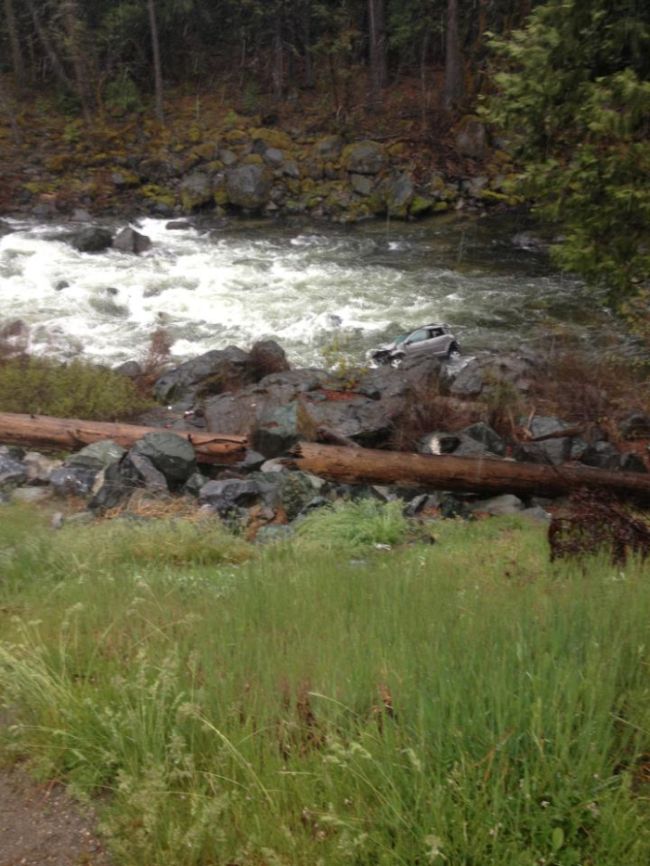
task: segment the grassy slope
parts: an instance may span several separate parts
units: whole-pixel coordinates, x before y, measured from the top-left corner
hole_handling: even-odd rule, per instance
[[[649,569],[631,565],[622,573],[596,558],[583,570],[548,566],[542,529],[510,519],[471,524],[441,522],[436,529],[437,544],[378,551],[358,540],[360,534],[315,525],[297,541],[258,552],[223,534],[214,523],[128,527],[116,523],[52,533],[25,510],[3,508],[0,530],[0,691],[21,722],[5,736],[8,752],[28,755],[42,775],[64,777],[82,791],[111,790],[104,823],[120,863],[164,866],[248,864],[513,864],[631,866],[649,863],[648,791],[639,762],[650,744],[647,674],[650,621]]]

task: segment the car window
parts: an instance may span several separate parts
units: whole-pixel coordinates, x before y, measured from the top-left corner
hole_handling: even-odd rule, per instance
[[[444,335],[444,330],[441,328],[434,328],[430,329],[430,334],[432,338],[439,337]]]
[[[421,329],[416,331],[409,335],[408,339],[408,343],[414,343],[423,341],[429,339],[429,333],[427,329]]]

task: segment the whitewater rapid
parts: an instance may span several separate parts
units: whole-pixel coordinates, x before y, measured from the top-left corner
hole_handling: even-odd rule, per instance
[[[204,225],[177,230],[166,229],[166,220],[144,219],[132,225],[151,238],[152,248],[138,256],[111,250],[97,254],[79,253],[62,237],[72,226],[8,221],[14,231],[0,238],[0,325],[20,319],[28,326],[28,350],[64,358],[80,356],[113,366],[145,355],[152,333],[162,325],[173,339],[172,354],[177,361],[233,343],[245,348],[262,337],[278,339],[295,363],[322,363],[322,347],[338,343],[342,349],[362,356],[365,350],[404,329],[430,321],[447,321],[458,330],[462,343],[502,347],[525,338],[549,321],[570,321],[580,329],[585,317],[573,315],[580,307],[581,287],[540,266],[527,252],[510,250],[490,236],[452,226],[446,229],[375,224],[355,229],[276,227],[261,223],[228,227]]]

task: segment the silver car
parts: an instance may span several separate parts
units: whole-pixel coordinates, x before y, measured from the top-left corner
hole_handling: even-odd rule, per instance
[[[399,365],[406,355],[418,354],[422,353],[445,359],[451,359],[460,354],[460,347],[456,338],[447,324],[443,323],[431,323],[420,327],[411,332],[396,338],[393,342],[384,344],[369,353],[370,360],[377,364],[391,364],[395,366]]]

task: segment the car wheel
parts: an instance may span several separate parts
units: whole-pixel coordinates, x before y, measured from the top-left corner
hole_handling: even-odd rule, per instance
[[[395,369],[400,367],[404,359],[404,354],[397,354],[392,357],[390,361],[390,366]]]
[[[460,356],[460,350],[457,344],[452,343],[448,350],[447,355],[447,360],[452,361],[458,359]]]

